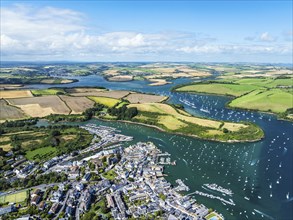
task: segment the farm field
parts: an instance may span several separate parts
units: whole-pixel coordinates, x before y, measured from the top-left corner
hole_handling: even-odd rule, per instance
[[[242,79],[238,79],[228,80],[229,79],[223,80],[219,80],[219,82],[230,82],[235,84],[246,85],[252,85],[260,87],[270,88],[281,87],[288,87],[293,86],[293,78],[275,78],[277,79],[271,78],[246,78]]]
[[[128,100],[131,103],[152,103],[161,102],[168,98],[164,96],[154,95],[145,94],[137,93],[132,93],[125,97],[124,99]]]
[[[118,99],[106,97],[102,97],[90,96],[88,98],[90,99],[96,103],[102,104],[106,106],[111,108],[112,107],[113,107],[120,102],[122,102]]]
[[[29,151],[26,152],[26,155],[25,155],[28,160],[35,160],[39,159],[40,160],[44,157],[48,158],[49,157],[54,157],[57,151],[58,150],[54,147],[48,146],[49,147],[44,147]]]
[[[5,91],[0,91],[0,98],[16,98],[31,97],[33,96],[31,92],[28,90],[9,90]]]
[[[209,70],[196,69],[191,67],[187,65],[178,65],[158,64],[153,65],[144,65],[129,67],[111,67],[111,69],[105,70],[103,74],[105,78],[111,81],[120,81],[133,80],[131,79],[138,80],[148,80],[153,83],[148,84],[151,86],[157,86],[164,85],[171,82],[167,82],[166,79],[170,79],[185,78],[206,77],[211,75]]]
[[[32,97],[28,98],[6,99],[12,105],[14,105],[20,108],[28,115],[32,117],[43,117],[52,114],[69,114],[71,110],[69,109],[59,97],[54,95],[49,96]]]
[[[200,84],[189,85],[181,87],[176,89],[176,91],[183,92],[191,92],[206,93],[224,95],[236,96],[240,96],[255,89],[257,89],[260,87],[253,85],[240,85],[236,84],[220,83],[214,83],[204,84],[198,83]]]
[[[127,91],[121,91],[115,90],[117,91],[104,91],[90,92],[86,92],[72,93],[69,95],[76,96],[91,96],[106,97],[118,99],[120,99],[126,96],[131,92]]]
[[[119,75],[121,76],[113,76],[108,78],[109,81],[113,81],[122,82],[129,81],[133,80],[133,76],[123,75]]]
[[[0,99],[0,122],[1,120],[12,119],[19,119],[26,118],[27,116],[22,110],[16,107],[9,105],[8,104],[4,99]]]
[[[86,109],[91,108],[94,106],[94,102],[89,99],[85,97],[74,97],[70,96],[60,95],[59,97],[61,98],[72,111],[70,114],[79,114],[83,113]]]
[[[146,103],[144,104],[130,104],[129,107],[136,107],[139,111],[157,113],[166,116],[166,115],[171,116],[169,117],[161,117],[162,120],[158,121],[161,122],[167,125],[170,123],[171,125],[178,122],[180,125],[180,121],[184,122],[188,122],[201,126],[217,129],[221,126],[221,122],[189,116],[184,115],[180,113],[170,105],[159,103]],[[247,126],[243,124],[231,123],[224,123],[223,127],[221,128],[226,128],[232,131],[236,131]],[[177,120],[170,120],[170,117],[172,117]]]
[[[168,104],[156,103],[145,103],[141,104],[131,104],[127,106],[132,107],[136,107],[140,113],[134,117],[133,121],[135,121],[147,124],[155,125],[164,130],[172,132],[185,134],[190,135],[195,135],[198,137],[210,139],[223,141],[236,140],[240,141],[251,140],[253,137],[257,139],[263,137],[263,133],[261,129],[251,124],[246,124],[226,122],[217,121],[195,117],[189,116],[178,111],[174,108]]]
[[[293,94],[279,89],[273,89],[269,90],[257,90],[243,96],[235,99],[230,102],[228,106],[240,108],[257,110],[264,111],[269,111],[273,112],[278,113],[286,112],[287,109],[292,108],[293,108]]]
[[[49,89],[35,90],[31,90],[32,94],[35,96],[50,95],[56,95],[58,93],[65,93],[63,89],[59,88],[61,89]]]
[[[105,89],[97,88],[87,88],[78,87],[74,88],[65,88],[65,92],[70,93],[83,93],[96,92],[105,91]]]
[[[28,196],[27,191],[21,191],[23,192],[13,193],[15,194],[10,194],[2,196],[0,196],[0,203],[7,203],[5,202],[14,203],[20,203],[24,201],[27,197]]]
[[[293,78],[287,76],[280,78],[266,78],[262,77],[258,78],[229,79],[223,79],[215,81],[208,83],[199,83],[191,85],[182,86],[178,88],[175,88],[175,91],[182,92],[192,92],[205,93],[225,95],[229,95],[238,97],[230,102],[228,106],[232,107],[246,109],[256,110],[268,112],[272,112],[278,114],[282,113],[283,115],[280,117],[286,117],[286,111],[291,108],[293,108],[293,99],[292,94],[293,82]]]

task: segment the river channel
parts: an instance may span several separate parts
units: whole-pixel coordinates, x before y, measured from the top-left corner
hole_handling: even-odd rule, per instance
[[[108,82],[98,75],[83,77],[74,77],[80,81],[67,85],[55,85],[59,86],[103,86],[109,89],[118,90],[128,90],[166,95],[170,97],[168,102],[182,104],[189,113],[198,116],[222,120],[235,121],[248,121],[253,122],[260,126],[265,132],[265,138],[261,141],[253,143],[221,143],[208,141],[161,132],[155,129],[144,126],[118,122],[107,122],[94,119],[87,123],[116,127],[123,134],[133,136],[134,142],[143,141],[152,141],[163,151],[171,154],[171,161],[176,160],[177,166],[165,166],[166,179],[176,186],[175,179],[181,179],[190,187],[189,193],[199,191],[221,197],[227,200],[232,199],[236,206],[225,204],[220,201],[198,195],[193,195],[199,202],[222,213],[226,219],[292,219],[293,195],[292,184],[293,132],[293,122],[279,120],[273,115],[263,113],[229,109],[224,106],[230,99],[229,97],[170,92],[170,88],[175,85],[189,82],[189,79],[178,79],[167,85],[154,87],[150,86],[144,81],[116,82]],[[234,194],[229,196],[202,188],[205,183],[213,183],[232,190]],[[52,85],[34,84],[25,87],[40,89],[52,87]],[[126,146],[133,143],[127,143]]]

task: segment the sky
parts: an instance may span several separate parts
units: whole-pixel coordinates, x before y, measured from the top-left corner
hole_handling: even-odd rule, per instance
[[[196,0],[184,1],[125,1],[121,0],[111,1],[61,1],[25,1],[1,0],[1,61],[87,61],[94,62],[105,61],[109,62],[124,61],[151,61],[158,62],[162,61],[177,62],[185,61],[192,62],[248,62],[271,63],[292,63],[292,39],[293,35],[292,28],[292,0],[264,1],[251,0],[239,1],[226,1],[214,0],[200,1]]]

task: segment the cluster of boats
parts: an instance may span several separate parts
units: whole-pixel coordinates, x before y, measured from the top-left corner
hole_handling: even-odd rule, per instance
[[[214,195],[198,191],[196,191],[193,193],[191,194],[196,194],[207,197],[212,199],[216,199],[219,200],[224,204],[228,204],[234,206],[235,206],[235,204],[233,200],[232,199],[226,200],[225,199],[218,196],[214,196]],[[191,195],[190,193],[189,195]]]
[[[212,190],[220,192],[224,194],[225,195],[227,195],[232,196],[233,194],[232,190],[223,188],[223,187],[216,185],[218,184],[212,183],[214,184],[204,184],[204,186]]]

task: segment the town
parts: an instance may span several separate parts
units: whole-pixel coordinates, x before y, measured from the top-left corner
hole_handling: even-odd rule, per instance
[[[91,145],[75,154],[59,156],[40,164],[29,162],[24,158],[19,158],[11,164],[11,169],[5,173],[5,178],[23,178],[36,172],[42,171],[39,175],[44,175],[50,173],[61,173],[67,176],[62,181],[50,183],[8,192],[0,193],[0,199],[5,197],[26,198],[21,202],[5,204],[1,201],[0,215],[2,219],[118,219],[220,219],[225,219],[222,215],[198,202],[193,198],[181,192],[190,190],[182,180],[176,180],[177,186],[173,187],[164,177],[164,165],[173,165],[177,163],[162,163],[169,154],[161,151],[151,142],[144,143],[140,142],[124,148],[122,142],[134,140],[132,137],[120,134],[115,128],[88,124],[82,127],[94,135]],[[91,156],[88,152],[94,152]]]

